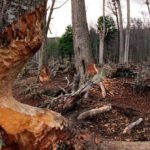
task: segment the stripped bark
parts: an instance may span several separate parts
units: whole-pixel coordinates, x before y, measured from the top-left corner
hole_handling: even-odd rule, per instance
[[[142,121],[143,123],[143,118],[139,118],[137,121],[133,122],[126,127],[123,132],[123,134],[125,134],[132,130],[135,126],[138,126]]]
[[[31,58],[40,47],[42,43],[43,39],[43,30],[44,20],[43,20],[45,13],[46,5],[46,1],[38,1],[35,7],[31,12],[28,10],[17,17],[13,11],[11,12],[17,19],[14,21],[10,20],[10,25],[3,29],[3,31],[0,35],[1,40],[0,43],[0,105],[0,127],[7,133],[10,138],[10,142],[18,144],[19,150],[48,150],[58,141],[65,138],[64,135],[64,128],[67,124],[67,120],[59,114],[49,110],[37,108],[20,103],[13,98],[12,89],[13,84],[18,74],[29,58]],[[12,2],[11,7],[6,9],[11,11],[15,1],[10,1]],[[31,3],[31,1],[25,0],[27,1],[22,1],[22,3]],[[16,10],[18,14],[21,11]],[[18,8],[20,4],[19,2]]]
[[[106,92],[103,82],[101,82],[99,83],[101,90],[103,99],[104,98],[105,98],[107,94],[106,93]]]
[[[90,117],[96,116],[96,115],[110,111],[112,108],[112,106],[110,105],[107,105],[103,106],[99,108],[89,110],[80,114],[77,118],[78,120],[82,120],[87,118]]]
[[[150,146],[150,142],[131,142],[115,141],[104,141],[100,143],[99,149],[102,150],[149,150]]]

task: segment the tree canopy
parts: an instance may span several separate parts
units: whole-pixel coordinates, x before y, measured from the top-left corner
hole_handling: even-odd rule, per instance
[[[114,37],[117,31],[114,19],[110,16],[105,16],[105,26],[106,30],[105,35],[105,41],[108,41]],[[102,32],[103,26],[103,16],[100,16],[98,19],[97,23],[97,27],[99,32]]]
[[[61,37],[59,41],[59,50],[61,54],[71,57],[73,53],[73,37],[72,26],[70,25],[69,24],[66,28],[65,32]]]

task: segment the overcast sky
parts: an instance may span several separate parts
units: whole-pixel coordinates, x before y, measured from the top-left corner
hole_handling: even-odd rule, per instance
[[[62,7],[58,9],[55,9],[53,13],[53,18],[50,26],[51,28],[52,34],[50,34],[47,36],[53,37],[57,36],[61,36],[64,32],[67,25],[71,24],[71,0],[67,0],[69,1]],[[102,0],[85,0],[86,6],[87,17],[88,25],[90,25],[94,26],[97,22],[98,17],[102,15]],[[131,17],[139,17],[143,18],[143,15],[142,17],[141,12],[144,12],[144,15],[145,13],[147,18],[147,9],[146,5],[142,4],[142,0],[131,0]],[[124,23],[126,22],[126,5],[125,0],[122,0],[123,15]],[[55,0],[57,1],[56,6],[60,6],[66,0]],[[110,11],[107,8],[106,15],[111,15]],[[49,0],[48,5],[50,5],[51,0]]]

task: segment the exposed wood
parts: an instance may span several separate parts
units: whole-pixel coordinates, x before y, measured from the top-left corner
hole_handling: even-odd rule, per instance
[[[106,93],[106,92],[103,82],[100,82],[99,84],[100,86],[103,98],[105,98],[107,94]]]
[[[18,17],[18,21],[14,22],[4,29],[1,35],[1,39],[7,38],[7,42],[1,41],[0,44],[0,105],[0,127],[7,133],[10,138],[11,142],[17,144],[20,150],[47,150],[57,142],[61,139],[65,139],[64,129],[67,124],[67,120],[59,114],[49,110],[33,107],[20,103],[13,98],[12,91],[12,87],[13,83],[17,77],[18,73],[20,72],[22,68],[29,58],[34,55],[34,54],[40,47],[42,43],[43,39],[43,25],[44,21],[43,20],[45,13],[46,5],[46,1],[43,1],[40,5],[31,12],[28,12]]]
[[[50,75],[49,70],[47,66],[43,66],[43,67],[40,72],[39,75],[39,81],[43,83],[44,82],[49,81],[49,73]]]
[[[78,120],[82,120],[87,118],[90,117],[96,116],[96,115],[110,111],[112,108],[112,106],[110,105],[107,105],[103,106],[99,108],[89,110],[80,114],[77,118]]]
[[[150,142],[131,142],[115,141],[104,141],[100,143],[99,149],[102,150],[149,150],[150,146]]]
[[[49,14],[48,15],[48,11],[47,13],[46,11],[48,18],[46,22],[46,15],[44,16],[44,20],[45,22],[43,31],[44,37],[42,45],[40,50],[39,53],[40,57],[39,55],[39,64],[38,68],[39,70],[39,74],[41,74],[44,67],[45,68],[48,70],[48,63],[47,48],[47,43],[48,45],[47,41],[48,43],[47,38],[48,30],[49,30],[52,17],[52,15],[54,10],[55,2],[57,1],[53,0],[52,1],[52,2]],[[48,73],[49,71],[46,72],[47,79],[49,79],[50,74]],[[40,80],[40,77],[39,78]]]
[[[133,122],[126,127],[123,132],[123,134],[125,134],[131,131],[134,127],[139,125],[143,120],[143,118],[139,118],[137,121]]]

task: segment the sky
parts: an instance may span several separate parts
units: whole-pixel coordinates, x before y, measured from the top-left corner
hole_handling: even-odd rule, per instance
[[[71,23],[71,0],[68,0],[68,2],[60,8],[58,9],[54,9],[54,10],[50,27],[52,34],[49,33],[48,36],[51,37],[57,37],[62,35],[65,31],[66,26],[70,25]],[[95,26],[97,22],[98,17],[102,15],[102,0],[85,0],[86,8],[86,12],[88,24],[90,26]],[[148,13],[146,5],[142,4],[142,0],[131,0],[131,17],[139,17],[144,18],[141,12],[143,12],[143,13],[147,19],[147,17]],[[126,5],[125,0],[121,0],[122,2],[123,20],[125,25],[126,19]],[[60,6],[60,5],[66,1],[67,0],[56,0],[56,7]],[[112,15],[110,10],[106,9],[106,15]],[[48,6],[50,6],[51,0],[48,0]]]

